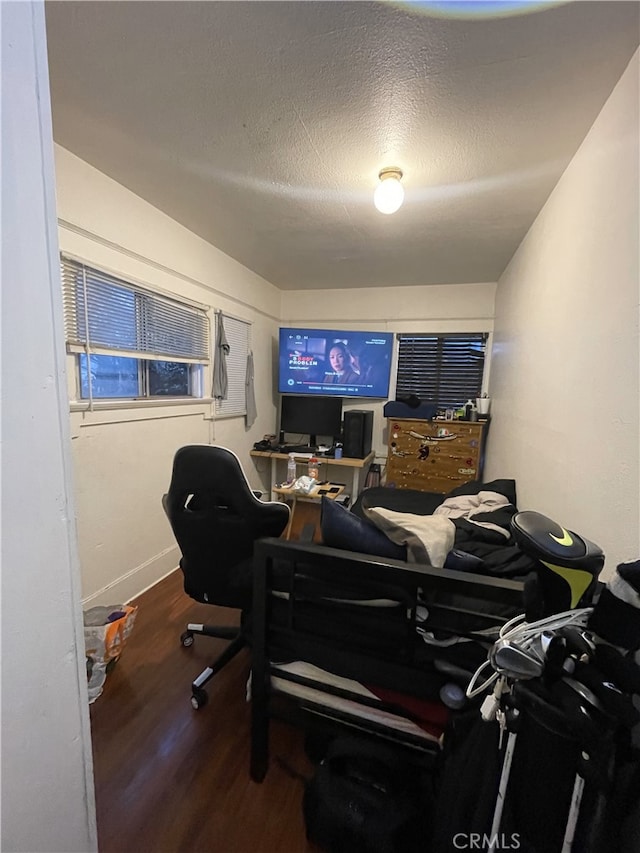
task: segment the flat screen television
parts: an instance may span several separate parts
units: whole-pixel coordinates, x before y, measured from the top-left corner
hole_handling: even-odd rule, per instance
[[[281,328],[279,336],[279,368],[278,389],[280,393],[331,396],[388,398],[393,336],[391,332],[364,332],[318,329]]]

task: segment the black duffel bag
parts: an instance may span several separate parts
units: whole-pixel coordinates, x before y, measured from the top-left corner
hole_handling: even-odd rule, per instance
[[[329,853],[410,853],[414,851],[429,852],[430,828],[428,818],[431,803],[425,803],[425,785],[421,783],[421,774],[389,748],[353,738],[342,737],[336,739],[329,747],[315,774],[307,784],[303,799],[303,810],[308,840]]]

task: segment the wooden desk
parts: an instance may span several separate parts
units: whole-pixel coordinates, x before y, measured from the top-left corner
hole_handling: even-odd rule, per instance
[[[360,475],[374,460],[375,455],[372,451],[363,459],[344,457],[340,459],[336,459],[324,456],[320,454],[316,455],[320,466],[319,475],[319,480],[341,480],[342,471],[337,469],[348,469],[351,473],[352,483],[351,494],[351,503],[355,502],[361,488]],[[265,458],[271,460],[271,480],[272,498],[275,493],[274,487],[276,483],[284,481],[285,477],[277,477],[277,467],[278,461],[287,461],[290,454],[251,450],[250,455],[254,458]],[[299,476],[305,473],[304,466],[309,460],[305,457],[297,457]]]
[[[317,485],[308,493],[297,491],[292,488],[287,486],[279,487],[274,487],[272,491],[280,500],[291,501],[291,509],[289,521],[284,536],[285,539],[290,539],[296,507],[299,501],[318,503],[324,495],[331,500],[335,500],[340,495],[344,492],[344,486],[327,483],[321,486]],[[335,488],[338,490],[330,493],[331,488]]]

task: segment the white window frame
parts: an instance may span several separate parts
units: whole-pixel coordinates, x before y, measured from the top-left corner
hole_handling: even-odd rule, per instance
[[[100,268],[70,254],[62,253],[60,257],[64,306],[67,353],[73,357],[73,375],[74,387],[70,389],[72,411],[135,407],[199,404],[210,402],[211,398],[204,398],[205,374],[211,363],[210,313],[208,306],[175,295]],[[151,305],[151,316],[161,317],[161,325],[153,325],[139,334],[133,346],[130,341],[126,348],[114,337],[113,345],[103,339],[99,344],[91,341],[86,329],[96,328],[95,321],[86,314],[84,305],[86,290],[79,291],[74,276],[82,276],[84,287],[91,277],[103,284],[107,290],[110,286],[130,292],[136,300],[145,300]],[[110,355],[134,358],[138,361],[139,389],[143,394],[129,397],[93,397],[90,388],[88,397],[81,397],[80,368],[80,355]],[[147,385],[143,378],[148,374],[147,363],[154,360],[189,364],[189,396],[149,395]]]

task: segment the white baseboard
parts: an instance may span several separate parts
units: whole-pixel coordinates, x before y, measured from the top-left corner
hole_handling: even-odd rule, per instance
[[[82,599],[83,610],[98,605],[126,604],[157,583],[177,568],[179,560],[179,550],[176,545],[168,548],[111,582],[101,589]]]

